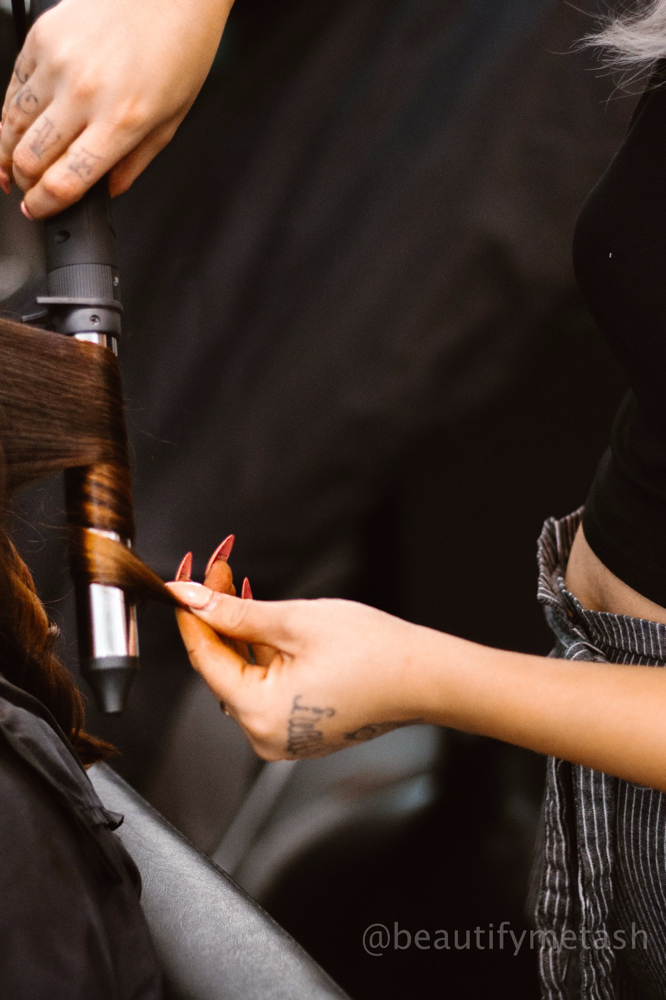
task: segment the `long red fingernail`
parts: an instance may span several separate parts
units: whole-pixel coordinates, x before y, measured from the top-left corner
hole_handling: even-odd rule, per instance
[[[192,561],[193,561],[192,552],[188,552],[183,558],[177,569],[174,579],[176,581],[191,581]]]
[[[34,218],[27,207],[24,201],[22,201],[20,207],[22,214],[30,221],[34,221]]]
[[[227,561],[233,548],[235,541],[235,536],[231,534],[224,539],[224,540],[215,550],[208,561],[205,572],[205,576],[207,576],[215,562],[221,559]]]

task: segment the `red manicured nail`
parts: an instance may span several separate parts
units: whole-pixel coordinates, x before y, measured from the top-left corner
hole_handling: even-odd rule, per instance
[[[188,552],[183,558],[177,569],[174,579],[176,581],[191,581],[192,561],[193,561],[192,552]]]
[[[208,561],[205,572],[205,576],[207,576],[215,562],[221,559],[227,561],[233,548],[235,541],[235,536],[231,534],[224,539],[224,540],[215,550]]]
[[[31,221],[34,221],[34,218],[27,207],[24,201],[22,201],[20,207],[21,211],[25,218]]]

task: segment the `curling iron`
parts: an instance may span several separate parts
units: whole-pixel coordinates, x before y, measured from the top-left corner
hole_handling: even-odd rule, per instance
[[[108,182],[105,176],[74,205],[45,222],[47,295],[36,298],[51,327],[60,333],[117,353],[122,311],[119,292],[119,277],[114,254],[115,235],[110,218]],[[132,681],[139,666],[138,634],[135,604],[124,590],[118,587],[74,579],[81,672],[91,686],[99,709],[105,713],[117,713],[123,710]],[[99,468],[94,466],[69,470],[65,476],[65,495],[69,522],[81,507],[80,500],[102,486]],[[102,533],[129,547],[132,541],[107,528],[84,524],[84,530]],[[32,0],[30,15],[31,22],[54,4],[54,0]]]

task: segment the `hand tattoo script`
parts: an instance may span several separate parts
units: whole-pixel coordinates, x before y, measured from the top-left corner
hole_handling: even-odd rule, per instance
[[[368,724],[354,731],[343,734],[346,741],[353,742],[364,742],[398,728],[423,723],[423,719],[417,718],[414,719]]]
[[[75,173],[84,180],[88,180],[93,175],[96,170],[96,165],[102,158],[82,147],[73,153],[73,157],[67,165],[69,170]]]
[[[33,130],[31,134],[32,140],[29,146],[30,151],[39,159],[54,145],[60,140],[61,134],[55,130],[54,124],[48,117],[44,116],[42,124]]]
[[[299,757],[306,757],[319,747],[324,739],[324,735],[319,725],[323,718],[332,718],[335,714],[335,709],[304,705],[300,703],[304,695],[297,695],[293,700],[292,707],[287,729],[287,752],[293,756]]]

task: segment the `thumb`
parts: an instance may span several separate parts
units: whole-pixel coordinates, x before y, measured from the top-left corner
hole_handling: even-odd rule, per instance
[[[188,582],[173,582],[166,585],[187,609],[219,633],[230,637],[280,648],[284,650],[293,642],[294,633],[290,623],[294,601],[271,602],[248,600],[217,592],[199,584]]]

